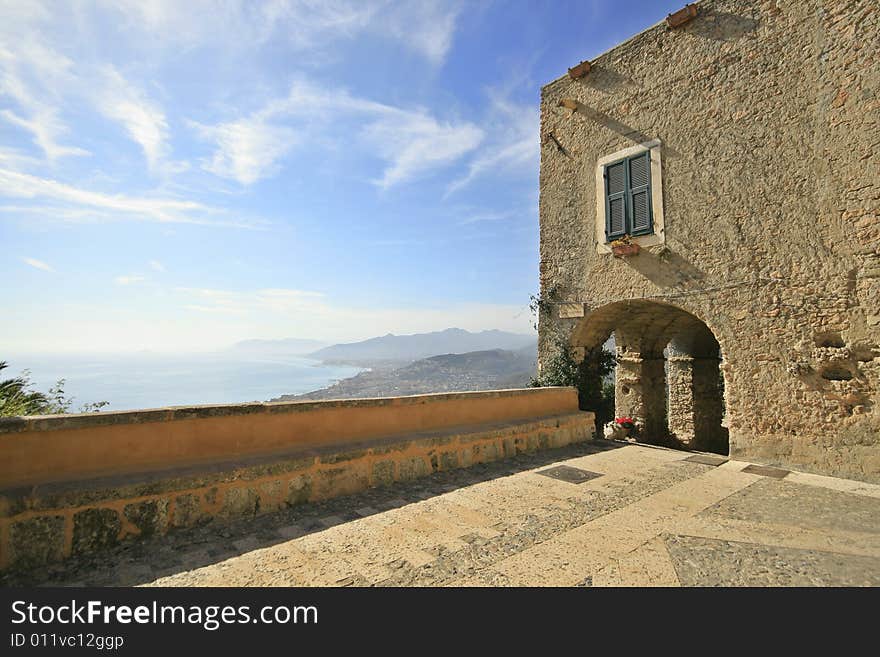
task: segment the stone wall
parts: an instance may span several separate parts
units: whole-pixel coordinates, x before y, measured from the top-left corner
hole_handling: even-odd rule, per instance
[[[14,419],[0,422],[0,452],[5,460],[0,481],[0,568],[27,568],[98,550],[123,541],[198,524],[273,511],[300,503],[330,498],[448,470],[593,438],[593,413],[577,411],[577,391],[566,387],[331,402],[261,404]],[[44,466],[61,462],[51,454],[63,453],[70,461],[53,475]],[[147,441],[139,452],[133,448],[138,441]]]
[[[644,300],[677,307],[703,321],[720,344],[731,455],[745,459],[873,481],[880,480],[880,153],[880,8],[874,0],[703,0],[696,18],[675,30],[661,22],[593,60],[589,74],[577,80],[565,75],[542,89],[541,224],[541,291],[551,308],[540,318],[541,361],[551,356],[554,332],[563,331],[577,347],[593,347],[580,338],[596,333],[587,325],[606,305],[625,300]],[[601,157],[656,138],[661,141],[664,239],[625,259],[598,252],[596,166]],[[615,336],[630,364],[657,357],[656,346],[637,345],[639,336],[631,331],[628,337]]]

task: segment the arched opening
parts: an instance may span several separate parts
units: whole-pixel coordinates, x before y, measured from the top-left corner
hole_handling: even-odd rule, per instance
[[[728,432],[725,426],[724,381],[720,366],[723,358],[720,344],[709,327],[693,314],[670,304],[645,300],[614,302],[591,312],[574,328],[570,343],[577,353],[587,353],[602,346],[613,335],[617,362],[615,374],[615,416],[633,416],[643,425],[640,441],[724,454],[729,452]]]

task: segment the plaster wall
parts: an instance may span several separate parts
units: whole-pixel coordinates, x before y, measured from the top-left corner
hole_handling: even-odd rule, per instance
[[[336,497],[444,471],[593,439],[594,414],[578,410],[576,390],[569,388],[544,388],[331,402],[208,407],[23,419],[6,421],[0,439],[3,450],[4,479],[0,494],[0,568],[35,568],[67,557],[97,552],[123,541],[136,540],[186,527],[268,513],[299,504]]]

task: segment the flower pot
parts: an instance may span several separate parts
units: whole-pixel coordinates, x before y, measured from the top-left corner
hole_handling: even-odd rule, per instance
[[[632,430],[623,427],[613,421],[604,426],[603,431],[603,435],[606,439],[615,440],[628,440]]]
[[[697,8],[695,4],[688,4],[683,8],[673,13],[668,15],[666,20],[668,25],[672,28],[678,27],[689,21],[697,15]]]
[[[567,70],[571,79],[575,79],[583,77],[589,73],[591,66],[590,61],[584,61],[579,64]]]
[[[631,244],[617,245],[612,245],[612,252],[615,257],[629,257],[637,255],[640,251],[640,247],[636,242]]]

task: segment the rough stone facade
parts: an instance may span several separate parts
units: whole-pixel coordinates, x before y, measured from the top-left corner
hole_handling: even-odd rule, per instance
[[[563,76],[542,89],[541,226],[541,275],[540,362],[552,357],[558,334],[580,349],[593,349],[614,332],[618,351],[617,412],[639,416],[649,434],[674,433],[682,443],[718,451],[720,441],[738,458],[872,481],[880,480],[880,128],[880,6],[873,0],[703,0],[695,18],[675,29],[662,22],[596,58],[584,77]],[[613,153],[658,139],[662,182],[662,234],[636,238],[645,245],[636,256],[614,257],[597,227],[604,219],[596,164]],[[718,373],[723,372],[723,406]]]

